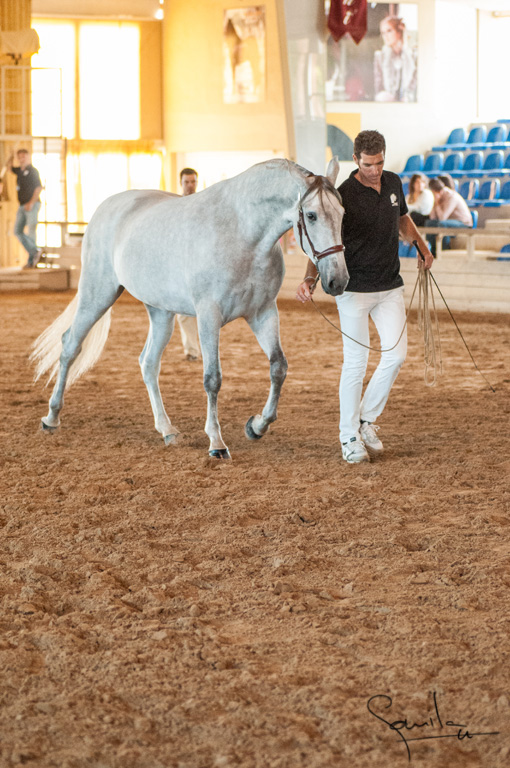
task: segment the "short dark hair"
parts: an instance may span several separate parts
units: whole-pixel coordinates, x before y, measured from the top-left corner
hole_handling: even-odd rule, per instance
[[[359,159],[362,153],[369,155],[376,155],[380,153],[385,153],[386,147],[384,136],[376,130],[364,130],[357,135],[354,141],[354,155]]]
[[[441,175],[437,177],[444,185],[445,186],[453,190],[455,190],[455,183],[453,179],[449,174],[444,174],[446,175]]]
[[[438,178],[432,178],[429,182],[429,186],[430,190],[438,192],[441,192],[445,187],[444,183]]]
[[[180,181],[182,181],[183,174],[184,175],[195,175],[198,179],[198,173],[193,168],[185,167],[187,168],[183,168],[180,172]]]
[[[29,154],[29,150],[28,150],[25,148],[21,148],[19,149],[18,149],[16,154],[18,155],[21,154]]]

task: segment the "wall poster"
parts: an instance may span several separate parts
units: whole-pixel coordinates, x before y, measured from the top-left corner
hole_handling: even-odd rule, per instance
[[[337,42],[329,35],[327,47],[328,53],[326,91],[327,102],[364,101],[387,102],[417,102],[418,28],[418,5],[409,3],[389,3],[369,2],[367,10],[367,32],[358,45],[346,34]],[[330,11],[326,2],[326,12]]]
[[[224,103],[229,104],[262,102],[265,98],[266,72],[265,41],[265,6],[258,5],[241,8],[224,10],[223,41],[224,74],[223,81],[223,91]]]

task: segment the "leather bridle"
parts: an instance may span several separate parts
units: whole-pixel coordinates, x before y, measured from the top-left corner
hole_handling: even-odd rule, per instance
[[[299,200],[298,212],[299,210],[297,225],[299,236],[301,249],[306,253],[303,241],[303,235],[305,235],[310,247],[312,253],[312,257],[316,262],[334,253],[342,252],[345,249],[343,244],[336,245],[321,251],[317,251],[313,243],[307,230],[303,209],[303,205],[304,201],[309,194],[320,190],[318,189],[331,191],[339,198],[338,194],[333,186],[326,177],[317,176],[311,187],[307,191],[302,200]]]
[[[332,246],[320,252],[316,250],[307,230],[302,207],[300,203],[299,209],[299,213],[297,225],[299,234],[301,249],[306,253],[303,242],[303,234],[305,235],[308,241],[313,257],[317,262],[321,259],[326,257],[334,253],[341,252],[345,249],[343,244]]]

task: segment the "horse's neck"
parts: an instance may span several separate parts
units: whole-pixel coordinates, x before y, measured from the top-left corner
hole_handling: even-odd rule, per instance
[[[268,169],[263,165],[254,167],[234,180],[235,203],[239,218],[243,224],[243,233],[250,241],[257,242],[265,241],[272,246],[291,226],[289,213],[297,201],[299,192],[298,187],[285,166]]]

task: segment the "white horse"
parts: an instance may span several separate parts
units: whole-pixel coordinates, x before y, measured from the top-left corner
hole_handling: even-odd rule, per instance
[[[218,458],[231,458],[222,438],[216,404],[221,383],[219,340],[221,326],[239,317],[245,318],[270,362],[270,394],[261,414],[250,418],[245,427],[247,438],[260,439],[276,419],[279,396],[288,365],[281,348],[276,298],[284,276],[284,261],[278,240],[292,225],[301,246],[318,267],[323,289],[330,295],[342,294],[349,278],[342,251],[341,228],[344,211],[334,186],[338,172],[336,157],[329,164],[326,177],[314,175],[290,161],[277,159],[258,164],[240,175],[218,183],[194,195],[182,197],[161,191],[136,190],[119,193],[104,201],[91,218],[83,240],[81,275],[77,294],[69,306],[36,341],[30,358],[36,361],[36,380],[47,371],[56,381],[42,425],[45,430],[53,431],[59,426],[64,390],[98,360],[109,332],[111,307],[125,289],[145,304],[151,324],[139,361],[154,415],[155,427],[167,444],[176,442],[180,434],[164,410],[158,382],[162,354],[172,335],[175,313],[196,316],[203,358],[204,384],[208,400],[205,431],[210,440],[209,455]]]

